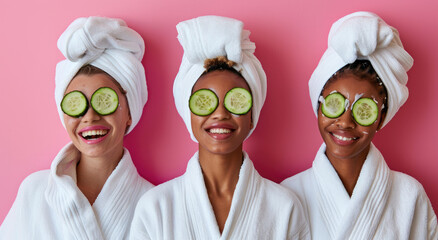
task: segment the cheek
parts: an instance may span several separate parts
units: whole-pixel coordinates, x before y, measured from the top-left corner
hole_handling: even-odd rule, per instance
[[[203,120],[203,118],[195,115],[191,113],[191,125],[193,133],[196,134],[196,133],[202,124]]]
[[[318,114],[318,127],[321,132],[328,126],[331,125],[331,124],[334,120],[323,116],[321,113],[319,116]]]
[[[377,127],[373,125],[372,127],[358,127],[358,129],[357,130],[362,134],[364,139],[366,139],[370,141],[372,140],[376,132]]]
[[[69,132],[75,129],[79,121],[79,119],[77,118],[70,117],[64,114],[64,124],[66,128]]]
[[[114,118],[118,118],[116,120],[127,124],[125,125],[131,125],[132,121],[129,108],[125,100],[124,102],[121,102],[118,108],[114,114]],[[113,115],[108,115],[111,116]]]
[[[236,121],[238,124],[242,129],[244,131],[249,133],[249,131],[253,128],[252,117],[251,113],[248,113],[244,115],[236,115],[235,117]]]

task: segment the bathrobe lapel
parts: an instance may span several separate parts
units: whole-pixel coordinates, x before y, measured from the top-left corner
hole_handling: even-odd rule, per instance
[[[250,231],[250,223],[242,219],[252,219],[247,216],[256,210],[253,207],[257,199],[255,196],[257,192],[257,183],[261,177],[257,174],[251,161],[244,152],[244,160],[240,170],[238,183],[237,183],[228,217],[221,235],[220,233],[214,213],[213,209],[209,200],[201,168],[199,163],[198,154],[195,154],[189,162],[184,179],[185,212],[187,212],[187,228],[192,239],[244,239],[247,232]]]
[[[365,161],[351,198],[349,196],[335,170],[325,155],[326,146],[323,144],[318,152],[313,165],[318,191],[318,203],[320,211],[329,232],[331,239],[371,239],[374,235],[387,201],[391,184],[390,171],[381,154],[372,143],[370,151]]]
[[[61,218],[60,222],[65,230],[66,236],[71,236],[71,239],[88,239],[92,240],[109,239],[125,239],[130,226],[130,222],[132,218],[133,208],[136,204],[137,197],[143,190],[141,186],[141,181],[127,149],[124,149],[124,154],[118,165],[107,180],[98,197],[92,206],[76,185],[76,167],[79,156],[79,151],[71,144],[63,148],[52,163],[48,186],[45,193],[46,199],[49,204]]]

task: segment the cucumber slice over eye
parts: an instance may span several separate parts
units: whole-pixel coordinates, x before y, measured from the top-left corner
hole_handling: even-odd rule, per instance
[[[379,111],[378,112],[378,107],[375,101],[369,98],[361,98],[354,103],[352,111],[353,115],[354,118],[357,123],[363,126],[368,126],[373,124],[377,119]]]
[[[119,103],[119,101],[117,93],[112,89],[108,87],[104,87],[97,89],[93,94],[90,101],[91,105],[95,112],[96,112],[101,115],[108,115],[114,113],[118,107]]]
[[[321,106],[321,110],[323,114],[327,117],[332,118],[336,118],[343,114],[345,110],[345,97],[339,93],[331,93],[333,94],[328,95],[325,99]]]
[[[216,109],[218,105],[219,101],[217,95],[212,91],[208,89],[201,89],[199,90],[198,90],[192,94],[189,100],[189,107],[192,113],[199,116],[206,116],[214,112]]]
[[[224,100],[224,107],[230,112],[234,114],[241,115],[243,115],[249,112],[252,106],[252,97],[251,93],[247,90],[243,88],[233,88],[226,93]]]
[[[68,115],[72,117],[79,117],[85,114],[88,109],[88,101],[83,93],[79,91],[72,91],[65,95],[62,100],[60,105],[63,112]]]

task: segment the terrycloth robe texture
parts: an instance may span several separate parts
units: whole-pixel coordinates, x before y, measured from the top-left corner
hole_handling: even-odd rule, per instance
[[[140,200],[135,213],[131,231],[131,239],[137,240],[151,239],[155,240],[166,239],[181,239],[188,240],[197,239],[202,240],[223,239],[250,240],[261,239],[309,239],[309,231],[302,207],[295,195],[279,185],[261,177],[257,172],[246,153],[239,175],[239,179],[233,196],[231,208],[222,233],[220,233],[211,204],[208,197],[201,168],[198,157],[198,152],[190,160],[185,174],[170,181],[156,187],[144,195]]]
[[[326,147],[323,143],[316,156],[312,168],[285,180],[281,183],[295,192],[301,200],[310,223],[312,239],[324,240],[323,239],[351,240],[374,239],[397,240],[410,239],[414,240],[421,239],[438,240],[437,219],[429,200],[421,184],[408,175],[390,170],[378,149],[372,144],[368,155],[361,170],[357,183],[350,198],[334,168],[325,154]]]
[[[28,176],[21,185],[15,201],[0,229],[0,240],[27,240],[31,239],[58,240],[95,240],[112,239],[117,240],[128,239],[130,227],[136,205],[141,196],[154,185],[140,177],[133,163],[128,150],[124,148],[124,154],[118,165],[110,175],[95,202],[92,206],[76,185],[76,168],[79,152],[72,143],[68,143],[58,154],[54,160],[50,170],[39,171]]]
[[[388,93],[388,100],[387,113],[382,126],[383,127],[390,121],[399,109],[406,101],[408,97],[408,89],[406,86],[408,79],[407,71],[413,66],[413,59],[404,49],[397,30],[387,24],[379,17],[376,14],[368,12],[357,12],[348,15],[340,19],[333,24],[330,31],[328,39],[328,47],[313,73],[309,82],[309,90],[313,108],[315,115],[317,115],[319,104],[319,99],[322,89],[333,74],[346,65],[352,63],[358,59],[365,59],[369,60],[385,86]]]
[[[247,137],[250,136],[256,127],[262,107],[266,98],[267,86],[266,75],[259,61],[254,55],[255,49],[255,43],[251,42],[249,38],[250,34],[249,30],[243,30],[243,22],[229,18],[217,16],[204,16],[181,22],[177,25],[178,39],[184,49],[184,53],[179,71],[174,82],[173,91],[175,103],[178,112],[184,121],[193,141],[198,142],[193,134],[191,126],[191,116],[188,102],[191,95],[193,86],[205,70],[204,65],[204,60],[224,56],[236,63],[233,67],[240,72],[250,87],[253,98],[252,114],[253,128]]]

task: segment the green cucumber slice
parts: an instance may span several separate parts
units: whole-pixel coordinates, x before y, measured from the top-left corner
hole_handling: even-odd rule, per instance
[[[63,112],[68,115],[72,117],[79,117],[85,114],[88,109],[88,101],[84,94],[82,92],[78,91],[72,91],[65,95],[62,100],[60,105]]]
[[[95,112],[96,112],[101,115],[108,115],[114,113],[118,107],[119,103],[119,101],[117,93],[112,89],[108,87],[103,87],[96,90],[91,97],[90,103]]]
[[[189,107],[192,113],[199,116],[206,116],[214,112],[218,106],[219,102],[217,95],[211,90],[207,89],[202,89],[198,90],[192,94],[189,100]]]
[[[378,114],[378,107],[376,103],[373,99],[367,98],[361,98],[354,103],[352,110],[353,116],[356,122],[361,125],[363,126],[367,126],[371,125],[377,120]]]
[[[243,88],[233,88],[226,93],[224,100],[224,107],[230,112],[234,114],[241,115],[243,115],[249,112],[252,106],[252,97],[251,93],[247,90]]]
[[[329,94],[325,99],[322,105],[321,106],[321,110],[323,114],[327,117],[332,118],[336,118],[343,114],[345,110],[345,97],[339,93],[334,92],[336,93]]]

